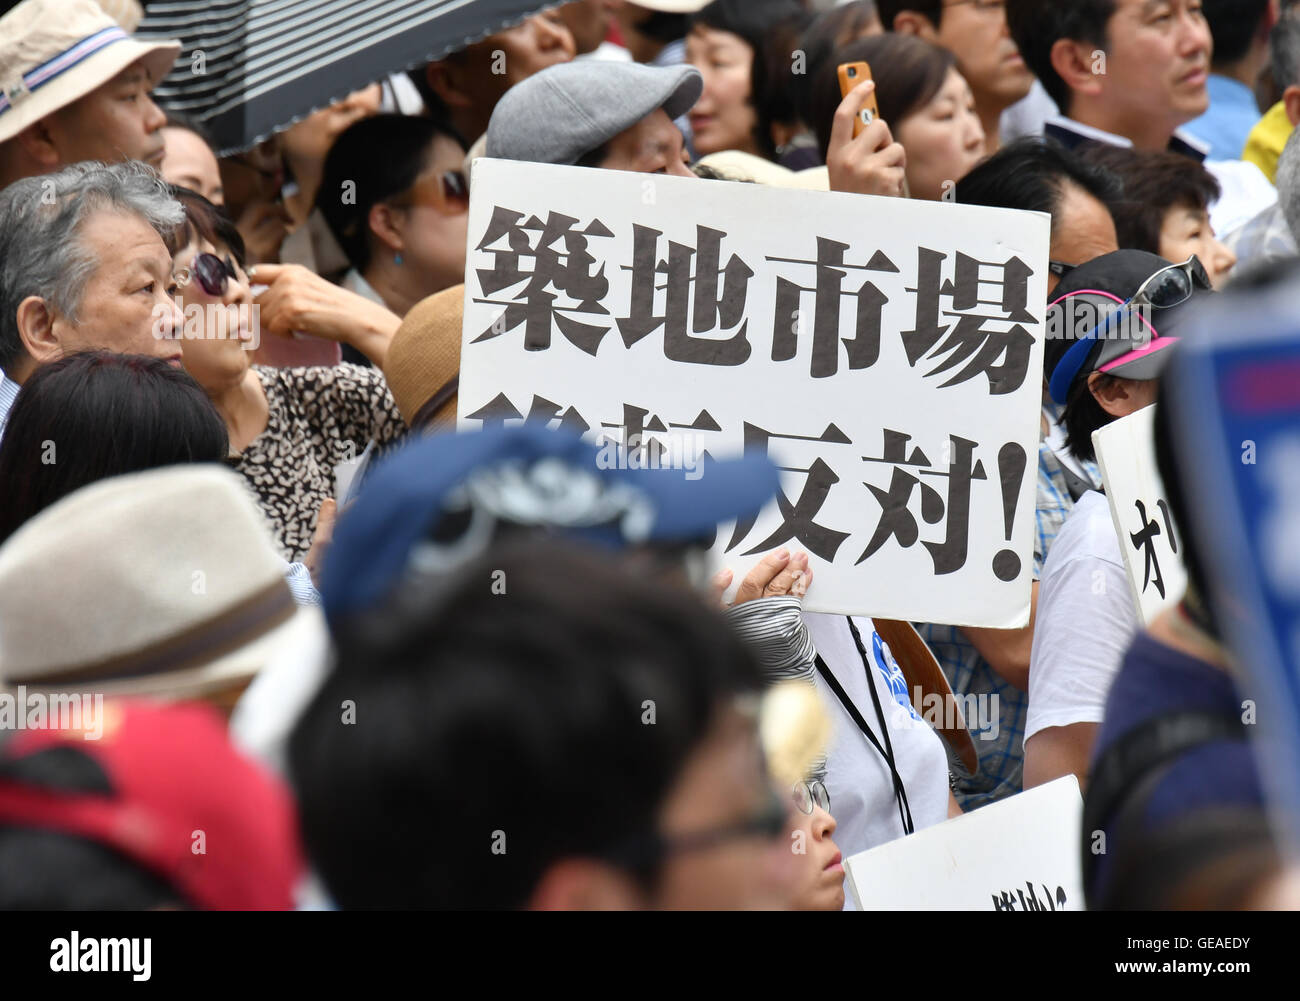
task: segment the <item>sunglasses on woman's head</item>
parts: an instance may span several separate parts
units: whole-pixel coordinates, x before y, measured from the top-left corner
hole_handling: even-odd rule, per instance
[[[223,260],[212,254],[200,253],[194,259],[189,268],[181,269],[174,276],[178,288],[184,288],[192,279],[196,279],[206,294],[215,298],[223,297],[228,289],[228,283],[230,279],[238,280],[239,276],[229,258]]]

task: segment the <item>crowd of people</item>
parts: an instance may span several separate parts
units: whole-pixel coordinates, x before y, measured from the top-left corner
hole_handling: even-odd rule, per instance
[[[1166,376],[1167,361],[1205,302],[1291,280],[1300,217],[1300,6],[1273,0],[582,0],[561,4],[423,66],[403,67],[242,151],[219,150],[199,119],[153,101],[183,46],[136,30],[140,4],[20,0],[0,18],[0,691],[82,703],[77,727],[0,724],[0,908],[851,909],[842,860],[1071,774],[1085,793],[1085,830],[1105,832],[1106,851],[1083,854],[1090,907],[1293,907],[1248,729],[1239,724],[1244,686],[1208,598],[1213,568],[1187,517],[1198,474],[1180,461],[1165,400],[1189,390]],[[487,158],[1031,211],[1051,217],[1030,624],[1013,630],[916,623],[958,698],[990,699],[996,713],[970,770],[912,704],[897,658],[871,618],[804,612],[816,563],[794,546],[709,576],[703,557],[720,525],[755,515],[778,493],[778,468],[755,454],[716,463],[698,480],[661,470],[605,468],[589,440],[529,423],[456,431],[472,165]],[[1137,616],[1093,448],[1093,431],[1154,405],[1156,450],[1189,579],[1186,595],[1144,629]],[[1136,302],[1154,319],[1091,341],[1073,336],[1076,310],[1114,319]],[[1218,722],[1144,760],[1131,749],[1191,715]],[[819,697],[767,726],[775,694],[791,690]],[[837,66],[866,61],[872,77],[843,93]]]

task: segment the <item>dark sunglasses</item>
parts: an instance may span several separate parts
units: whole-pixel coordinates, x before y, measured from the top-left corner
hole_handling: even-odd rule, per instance
[[[469,202],[469,185],[465,175],[460,169],[446,172],[436,177],[427,177],[418,181],[403,195],[391,203],[396,206],[420,206],[432,208],[444,215],[457,215],[467,210]]]
[[[1130,323],[1135,313],[1155,335],[1154,327],[1142,317],[1142,311],[1169,309],[1187,302],[1198,288],[1207,291],[1212,289],[1212,284],[1198,257],[1192,255],[1187,261],[1160,269],[1145,280],[1130,299],[1108,315],[1105,320],[1072,345],[1057,364],[1049,380],[1049,393],[1057,403],[1064,403],[1071,384],[1083,367],[1097,341],[1122,323]]]
[[[189,268],[179,270],[174,277],[178,288],[184,288],[192,279],[196,279],[206,294],[219,299],[225,295],[230,279],[238,280],[239,276],[229,259],[223,260],[211,254],[201,253],[195,257]]]

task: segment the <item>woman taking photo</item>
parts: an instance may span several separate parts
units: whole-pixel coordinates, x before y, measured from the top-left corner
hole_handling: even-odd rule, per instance
[[[858,40],[837,50],[829,63],[820,68],[813,84],[812,107],[821,153],[827,157],[837,112],[847,102],[841,98],[837,69],[843,63],[867,62],[871,68],[880,118],[906,153],[905,178],[910,197],[941,201],[984,156],[984,135],[969,86],[956,68],[953,54],[913,36],[887,34]]]

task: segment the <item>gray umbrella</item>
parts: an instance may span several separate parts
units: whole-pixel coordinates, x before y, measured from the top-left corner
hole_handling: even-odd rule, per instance
[[[208,127],[221,155],[245,150],[303,117],[389,75],[433,61],[556,4],[539,0],[165,0],[149,4],[138,34],[181,39],[184,48],[171,73],[155,90],[155,98],[165,107],[186,113]]]

